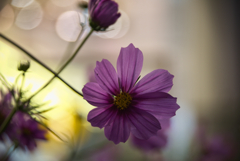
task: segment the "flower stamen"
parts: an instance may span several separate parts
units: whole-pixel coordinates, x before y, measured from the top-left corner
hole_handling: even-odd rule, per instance
[[[115,97],[114,101],[114,105],[116,105],[119,110],[123,110],[127,108],[128,108],[132,101],[132,99],[131,95],[125,92],[123,92],[119,94]]]

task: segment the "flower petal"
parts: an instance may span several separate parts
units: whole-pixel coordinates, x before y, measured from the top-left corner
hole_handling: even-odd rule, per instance
[[[105,127],[104,131],[107,138],[112,141],[116,144],[120,143],[121,142],[126,142],[128,140],[130,133],[130,125],[125,113],[123,113],[119,112],[116,116],[114,120],[110,125]]]
[[[131,138],[131,142],[133,145],[134,146],[145,151],[148,151],[156,149],[160,149],[164,148],[167,144],[167,136],[163,130],[162,129],[158,131],[156,136],[153,136],[151,137],[147,140],[143,140],[139,139],[132,135]]]
[[[118,77],[116,72],[114,68],[110,62],[108,60],[104,59],[103,58],[102,62],[97,62],[96,67],[94,71],[95,71],[95,76],[96,80],[101,87],[106,91],[113,95],[116,95],[121,92],[120,91],[118,81]]]
[[[33,140],[30,141],[29,139],[28,142],[26,145],[30,151],[32,151],[36,148],[34,147],[37,147],[37,145],[35,141]]]
[[[118,4],[116,2],[112,1],[108,0],[110,1],[103,1],[99,2],[99,3],[94,12],[95,14],[93,16],[94,19],[98,20],[99,25],[102,27],[107,27],[115,23],[118,18],[119,18],[121,14],[116,12],[118,12]]]
[[[143,55],[141,51],[137,48],[134,47],[131,43],[128,47],[124,48],[121,49],[120,54],[117,61],[117,69],[118,75],[120,79],[121,85],[123,92],[127,92],[133,87],[139,76],[143,65]]]
[[[115,108],[110,108],[113,106],[109,106],[105,108],[96,108],[94,109],[89,112],[87,120],[91,123],[92,126],[102,128],[108,123],[110,119],[114,118],[117,114],[117,110],[113,109]]]
[[[46,136],[47,131],[44,131],[40,129],[34,133],[34,138],[36,139],[47,140],[45,134]]]
[[[161,128],[159,121],[152,115],[149,113],[143,110],[132,107],[129,108],[131,108],[131,112],[129,112],[128,116],[130,123],[131,121],[131,127],[132,125],[131,131],[133,134],[135,136],[140,139],[142,139],[146,140],[150,138],[152,136],[156,135],[158,130],[162,129]]]
[[[155,70],[143,77],[136,85],[131,92],[133,94],[141,94],[153,92],[159,91],[160,92],[167,92],[172,88],[173,84],[172,80],[174,76],[172,75],[166,70],[160,69],[156,69],[158,70]]]
[[[90,11],[97,3],[95,3],[99,0],[90,0],[89,3],[89,7],[88,7]]]
[[[98,83],[90,82],[86,84],[82,90],[83,91],[83,95],[84,99],[88,101],[91,105],[99,107],[104,107],[113,103],[113,97],[101,88]]]
[[[170,95],[166,93],[160,92],[152,92],[154,93],[149,93],[135,96],[133,100],[134,107],[144,110],[148,111],[149,112],[159,119],[160,118],[169,118],[175,115],[177,109],[178,110],[180,108],[178,104],[176,102],[177,98],[175,98]]]

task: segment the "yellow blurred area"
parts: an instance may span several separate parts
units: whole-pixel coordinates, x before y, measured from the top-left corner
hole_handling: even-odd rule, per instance
[[[80,138],[83,142],[87,140],[87,132],[86,128],[93,129],[86,120],[87,114],[93,107],[86,102],[82,97],[76,94],[58,79],[55,79],[51,84],[37,95],[33,100],[33,104],[45,104],[38,110],[40,111],[48,109],[53,107],[53,109],[41,115],[47,118],[46,123],[53,131],[65,141],[69,142],[70,140],[75,139],[80,136]],[[25,60],[29,60],[24,54],[11,45],[10,45],[2,40],[0,40],[0,71],[11,84],[14,84],[16,78],[20,73],[17,69],[19,62]],[[29,92],[25,95],[29,96],[36,91],[46,82],[53,76],[52,74],[35,62],[30,60],[31,64],[30,68],[26,74],[26,78],[25,82],[24,89],[29,89]],[[48,137],[50,140],[54,140],[58,142],[62,142],[55,136],[49,132]],[[18,86],[20,85],[21,79],[18,80]]]

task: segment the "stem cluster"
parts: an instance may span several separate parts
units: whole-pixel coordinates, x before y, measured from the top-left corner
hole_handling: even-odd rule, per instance
[[[22,96],[22,90],[24,85],[25,79],[25,70],[22,74],[22,79],[20,88],[19,93],[17,99],[15,96],[13,89],[12,90],[4,79],[3,81],[8,88],[12,95],[15,101],[16,106],[13,108],[11,112],[8,116],[4,121],[0,127],[0,134],[3,132],[8,125],[15,114],[19,109],[20,106],[24,106],[24,104],[28,104],[31,100],[34,97],[51,83],[56,77],[58,78],[75,92],[81,96],[83,96],[82,93],[79,92],[72,87],[59,76],[59,75],[70,63],[75,57],[79,51],[82,47],[93,32],[95,30],[91,30],[88,34],[83,40],[79,46],[75,51],[72,56],[68,59],[58,71],[59,72],[55,72],[35,57],[20,46],[14,42],[4,36],[5,35],[0,34],[0,38],[1,37],[10,42],[17,47],[34,60],[41,65],[50,72],[54,74],[54,76],[44,85],[28,98],[27,99],[23,101],[21,100]],[[16,81],[19,79],[19,75],[16,80]]]

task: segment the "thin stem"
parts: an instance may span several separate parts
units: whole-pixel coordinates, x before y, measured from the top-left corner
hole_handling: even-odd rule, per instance
[[[4,121],[0,128],[0,134],[4,131],[6,127],[9,123],[16,112],[17,110],[17,108],[13,108],[11,112],[8,116]]]
[[[5,85],[10,91],[10,87],[8,87],[8,85],[3,79],[2,80],[0,76],[0,80],[4,86]]]
[[[22,74],[23,73],[20,73],[15,80],[15,83],[14,83],[16,86],[19,79]]]
[[[23,72],[22,75],[23,77],[22,78],[19,94],[18,99],[16,100],[14,95],[14,91],[12,89],[11,92],[13,93],[11,93],[16,102],[16,107],[12,109],[11,113],[10,113],[6,119],[4,121],[0,128],[0,134],[2,133],[10,122],[13,117],[17,111],[18,109],[19,102],[21,98],[21,92],[25,82],[25,72]]]
[[[61,66],[65,61],[65,60],[69,58],[69,54],[67,53],[72,52],[72,50],[70,51],[71,48],[75,47],[75,46],[78,41],[74,42],[69,42],[67,47],[59,64],[61,64],[57,67],[60,68]],[[82,29],[76,40],[79,40],[80,36],[81,37],[85,30],[85,25],[81,24],[80,24],[82,28]],[[80,17],[79,18],[80,20]]]
[[[25,72],[23,72],[22,75],[22,77],[23,75],[21,84],[20,88],[20,92],[22,92],[23,86],[24,88],[25,78]]]
[[[8,150],[3,159],[1,160],[3,161],[7,160],[10,156],[15,150],[15,148],[16,150],[19,144],[17,143],[16,143],[9,148],[8,149]],[[13,148],[13,149],[12,150],[12,148]]]
[[[0,73],[0,81],[2,81],[2,82],[7,88],[12,95],[15,101],[16,101],[15,94],[14,96],[14,91],[13,91],[11,86],[7,81],[4,76]],[[1,79],[1,77],[2,77],[2,78]]]
[[[69,57],[71,58],[62,66],[58,72],[58,75],[62,70],[63,72],[63,70],[75,57],[79,51],[85,43],[86,41],[90,36],[93,32],[94,31],[92,28],[91,30],[80,45],[76,50],[72,56],[73,57]]]
[[[0,73],[0,78],[1,80],[5,85],[9,90],[11,86],[7,81],[6,78]]]
[[[74,143],[73,147],[74,146],[71,154],[69,159],[72,160],[74,160],[76,156],[79,151],[79,150],[81,147],[82,137],[83,131],[79,133],[77,137],[76,144],[74,141],[73,145]],[[81,124],[83,123],[80,123],[80,128],[78,129],[82,130],[83,128]],[[77,119],[79,119],[78,117]]]
[[[25,81],[25,72],[22,73],[22,78],[21,85],[19,90],[19,94],[16,104],[17,102],[17,107],[19,104],[20,100],[22,96],[22,91]]]
[[[35,57],[30,53],[23,48],[19,45],[6,37],[0,33],[0,37],[1,37],[9,42],[15,46],[22,51],[32,59],[42,66],[46,69],[53,74],[54,74],[54,76],[58,78],[66,85],[76,93],[81,96],[83,96],[82,93],[79,92],[70,85],[65,81],[55,72],[42,62]]]
[[[108,141],[107,143],[105,139],[104,141],[99,141],[94,143],[96,144],[92,144],[87,147],[84,148],[79,151],[78,152],[76,156],[76,158],[81,159],[79,160],[84,160],[88,158],[92,154],[96,153],[98,150],[103,149],[108,145]]]
[[[76,50],[74,53],[69,59],[59,70],[56,75],[59,75],[65,68],[75,57],[79,51],[85,43],[86,41],[90,36],[93,32],[94,30],[92,29],[84,39],[80,45]],[[35,96],[46,87],[53,81],[56,76],[54,75],[49,81],[36,92],[25,101],[26,102],[31,99]]]

